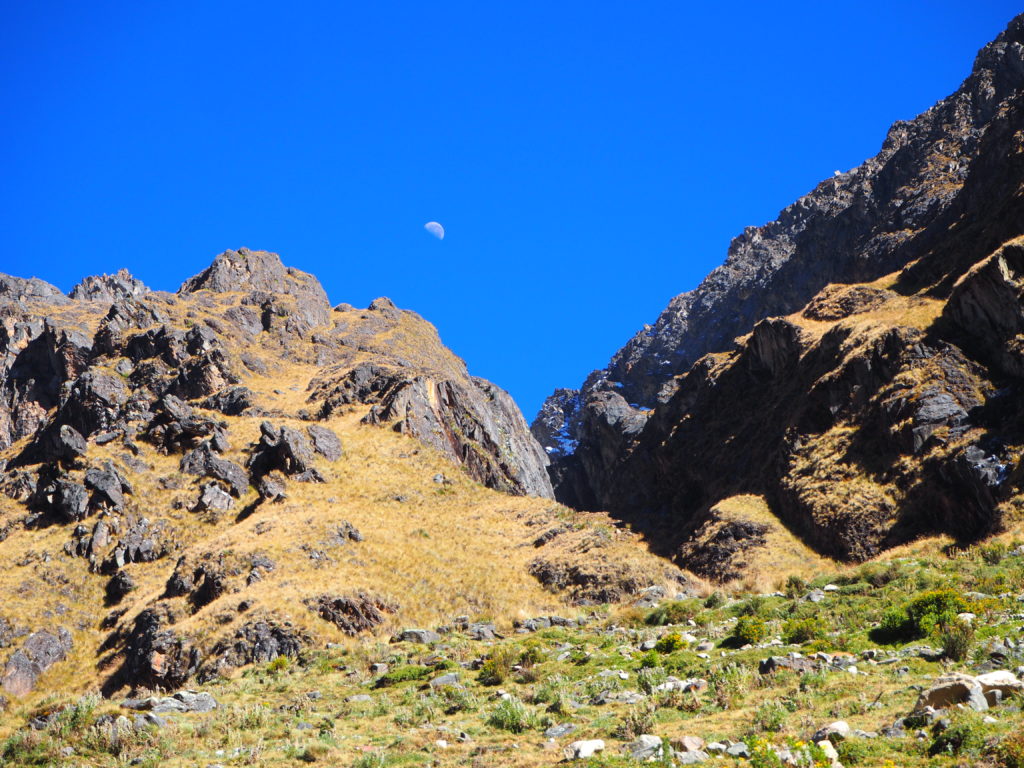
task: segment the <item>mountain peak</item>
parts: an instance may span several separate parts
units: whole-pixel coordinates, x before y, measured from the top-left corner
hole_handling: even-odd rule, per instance
[[[321,297],[326,304],[327,297],[319,281],[312,275],[284,265],[278,254],[260,250],[252,250],[243,247],[236,250],[227,250],[219,254],[208,268],[184,282],[178,290],[179,294],[195,293],[200,290],[219,292],[248,291],[254,290],[293,293],[299,287]]]
[[[139,280],[133,277],[127,269],[122,268],[112,275],[89,276],[82,279],[71,291],[69,295],[72,299],[91,301],[101,301],[109,303],[119,300],[137,297],[150,292],[149,288]]]

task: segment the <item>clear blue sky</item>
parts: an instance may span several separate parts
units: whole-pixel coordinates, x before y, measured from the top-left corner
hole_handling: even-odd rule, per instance
[[[172,290],[224,249],[244,246],[278,251],[286,263],[317,274],[333,301],[364,305],[381,294],[426,316],[473,371],[511,390],[529,420],[554,386],[576,386],[679,292],[692,288],[724,258],[729,240],[747,225],[763,223],[836,169],[848,169],[877,151],[892,120],[910,118],[959,86],[978,51],[1022,8],[1003,0],[832,3],[542,2],[337,3],[191,2],[45,2],[5,3],[0,38],[0,235],[3,239],[0,271],[43,278],[67,290],[82,276],[126,267],[152,287]],[[423,223],[437,219],[448,231],[442,242],[423,232]]]

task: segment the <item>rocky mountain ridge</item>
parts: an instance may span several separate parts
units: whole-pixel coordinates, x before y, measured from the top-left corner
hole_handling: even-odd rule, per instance
[[[894,124],[879,155],[856,169],[824,182],[765,227],[748,229],[731,244],[728,260],[694,291],[675,298],[653,327],[644,329],[578,392],[562,389],[548,400],[531,429],[550,453],[557,499],[581,509],[607,509],[645,529],[653,542],[684,565],[704,557],[690,542],[717,502],[744,493],[762,497],[787,525],[824,554],[860,560],[922,533],[946,532],[968,540],[996,531],[1020,506],[1019,462],[1024,436],[1018,404],[1021,382],[1016,361],[1021,315],[1017,237],[1024,233],[1021,150],[1024,133],[1024,17],[1020,17],[979,53],[972,73],[957,92],[911,122]]]
[[[956,92],[911,121],[893,124],[878,155],[852,170],[827,179],[765,226],[748,228],[731,243],[725,263],[710,274],[695,290],[675,297],[653,325],[643,327],[602,369],[591,373],[579,391],[559,390],[546,402],[531,428],[554,462],[551,470],[559,499],[579,508],[594,509],[605,505],[601,487],[612,467],[654,410],[671,398],[676,382],[702,355],[734,348],[734,338],[750,331],[759,319],[796,312],[828,284],[870,282],[920,259],[955,217],[965,213],[965,182],[997,156],[986,137],[999,129],[1008,108],[1018,103],[1024,78],[1024,21],[1018,16],[1002,34],[978,53],[972,72]],[[1020,232],[1010,225],[1001,237],[988,239],[985,254]]]

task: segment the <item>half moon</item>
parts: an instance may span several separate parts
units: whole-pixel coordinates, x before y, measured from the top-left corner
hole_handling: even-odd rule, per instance
[[[445,232],[443,227],[439,222],[431,221],[424,225],[424,229],[439,240],[444,240]]]

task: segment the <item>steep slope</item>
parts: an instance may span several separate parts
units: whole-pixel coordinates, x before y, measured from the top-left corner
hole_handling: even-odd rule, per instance
[[[504,623],[562,611],[566,605],[625,599],[650,586],[685,589],[687,578],[600,516],[583,518],[551,502],[543,455],[511,399],[493,384],[471,377],[426,321],[380,298],[365,310],[330,303],[315,277],[283,266],[275,253],[227,251],[174,294],[150,291],[125,273],[83,280],[71,299],[43,282],[0,277],[0,490],[0,559],[9,564],[1,576],[0,646],[8,648],[0,681],[7,696],[41,696],[56,687],[66,690],[174,687],[229,672],[235,667],[362,634],[385,637],[405,626],[450,624],[459,615]]]
[[[931,171],[893,191],[893,201],[914,201],[921,214],[898,241],[879,235],[849,243],[836,229],[838,218],[820,217],[798,238],[795,252],[761,275],[768,282],[740,304],[721,304],[721,311],[777,301],[772,287],[815,252],[801,240],[813,231],[817,249],[834,240],[836,269],[848,258],[853,272],[902,267],[875,281],[825,285],[800,310],[762,319],[730,347],[701,356],[687,372],[669,379],[638,373],[653,359],[644,351],[629,372],[658,381],[658,395],[647,411],[631,408],[606,374],[599,374],[578,410],[578,450],[555,463],[559,499],[606,510],[643,528],[651,542],[685,566],[701,570],[701,527],[722,501],[745,494],[764,498],[775,515],[819,552],[832,557],[860,560],[922,535],[942,532],[966,541],[990,535],[1024,512],[1021,460],[1024,449],[1022,337],[1024,253],[1024,94],[1024,18],[1017,18],[1008,31],[980,53],[974,73],[962,89],[899,133],[928,136],[924,143],[908,143],[892,157],[889,172],[872,161],[856,172],[879,189],[887,175],[935,165],[922,159],[948,149],[951,137],[969,147],[954,164],[957,177],[937,185]],[[739,292],[742,281],[721,283],[739,253],[735,245],[730,262],[681,303],[691,308],[726,283]],[[707,327],[708,337],[693,344],[715,345],[720,324],[710,314],[679,337],[683,357],[690,354],[690,337]],[[881,231],[896,222],[879,209],[864,215],[859,231]],[[822,274],[832,267],[815,260],[807,273]],[[768,230],[739,243],[766,242]],[[554,406],[547,413],[549,433],[557,421]],[[572,430],[562,430],[561,438],[571,445]],[[675,314],[690,323],[696,314]]]
[[[893,124],[879,154],[855,169],[826,180],[767,225],[749,228],[731,243],[725,263],[709,275],[696,290],[675,297],[653,326],[645,326],[603,369],[592,373],[579,391],[560,390],[547,401],[532,429],[553,460],[552,472],[558,499],[579,508],[596,509],[606,505],[606,482],[614,466],[654,409],[672,397],[674,377],[686,372],[703,354],[731,349],[735,337],[750,331],[759,319],[796,312],[828,284],[871,281],[922,258],[954,234],[951,228],[969,226],[967,218],[1007,199],[979,184],[973,193],[964,189],[969,178],[1001,176],[1000,159],[1011,155],[1015,139],[1007,130],[1008,112],[1017,108],[1024,79],[1024,21],[1018,16],[998,38],[979,52],[971,74],[955,93],[912,121]],[[1023,230],[1012,215],[997,225],[989,223],[985,241],[960,250],[960,258],[967,266]]]

